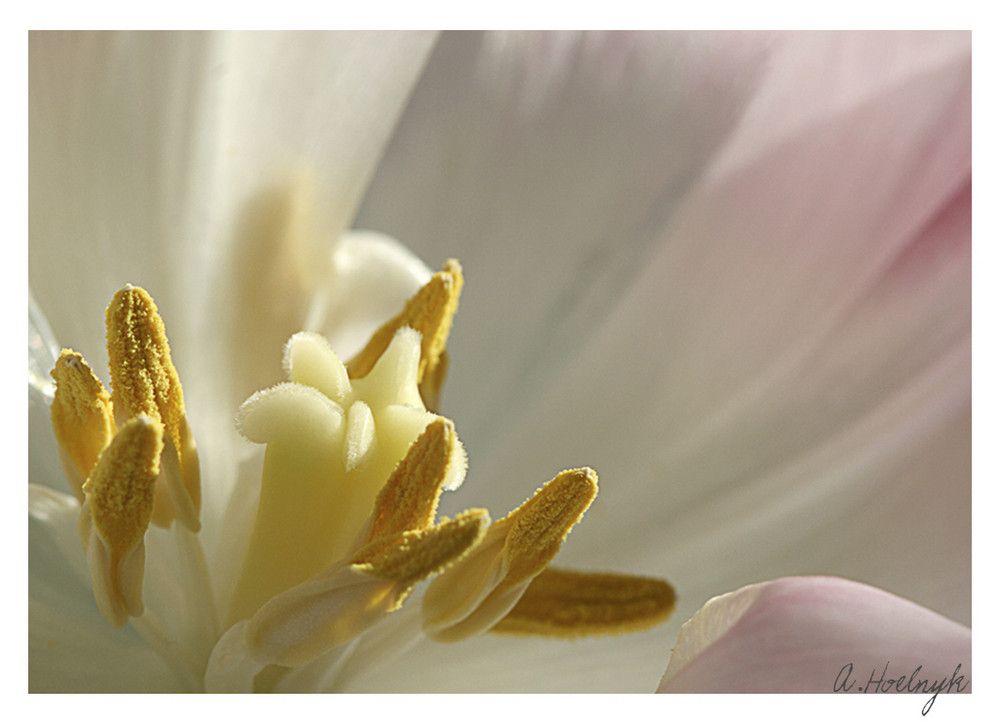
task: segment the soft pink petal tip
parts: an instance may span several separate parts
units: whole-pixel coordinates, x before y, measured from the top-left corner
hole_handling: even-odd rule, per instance
[[[939,693],[971,692],[971,630],[921,606],[865,584],[832,577],[792,577],[751,585],[709,600],[681,629],[658,693],[869,693],[908,692],[933,695],[930,705]]]

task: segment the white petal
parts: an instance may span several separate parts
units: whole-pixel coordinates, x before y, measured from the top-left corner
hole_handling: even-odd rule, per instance
[[[586,120],[563,126],[564,146],[530,123],[527,109],[558,107],[557,100],[482,112],[469,110],[468,140],[453,132],[434,135],[430,100],[419,117],[420,95],[412,106],[413,138],[438,137],[437,158],[424,161],[453,195],[441,201],[389,174],[378,178],[361,218],[423,248],[451,247],[463,260],[469,282],[453,336],[449,412],[459,419],[474,462],[474,480],[449,503],[506,508],[554,467],[591,464],[604,481],[599,502],[563,552],[560,562],[664,575],[677,584],[681,619],[710,594],[757,579],[820,570],[866,579],[961,620],[969,619],[969,36],[845,35],[781,35],[766,49],[768,64],[746,63],[756,93],[744,116],[706,141],[702,173],[691,173],[683,199],[665,191],[637,215],[626,205],[580,203],[580,214],[594,207],[605,213],[580,219],[554,195],[591,200],[560,175],[568,167],[575,177],[614,178],[614,169],[585,163],[591,151]],[[669,643],[670,629],[627,638],[635,671]],[[553,150],[530,146],[528,133],[579,152],[570,163],[554,163]],[[443,80],[433,100],[452,116],[462,107]],[[538,153],[550,175],[530,174],[518,140]],[[648,171],[652,188],[668,180],[670,168],[662,162]],[[653,688],[641,671],[611,688]],[[647,112],[667,124],[671,106],[660,97]],[[488,94],[470,69],[461,92]],[[648,158],[664,151],[663,142],[642,133]],[[595,684],[608,682],[603,663],[584,673]],[[652,123],[623,114],[620,126],[632,131]],[[817,64],[839,82],[812,83]],[[763,133],[770,123],[785,130],[779,138]],[[668,143],[690,141],[682,127]],[[516,178],[522,195],[508,191]]]
[[[971,691],[971,630],[919,606],[875,588],[838,578],[805,577],[783,579],[747,587],[710,600],[682,629],[659,691],[711,693],[799,693],[928,691],[919,681],[956,680],[949,692]],[[902,686],[888,682],[902,679]]]
[[[85,560],[76,529],[79,506],[73,497],[32,485],[29,490],[29,689],[33,692],[165,692],[181,690],[180,683],[130,626],[113,630],[102,617],[94,601]]]
[[[223,236],[224,250],[210,259],[215,287],[210,302],[232,314],[233,327],[225,329],[223,343],[262,350],[278,346],[308,323],[312,305],[325,303],[337,290],[332,251],[341,233],[347,229],[435,37],[424,33],[243,33],[232,36],[226,63],[226,86],[222,89],[224,149],[220,147],[218,186],[224,224],[215,232]],[[275,381],[277,359],[264,352],[247,355],[234,382],[237,398]]]
[[[30,283],[60,342],[83,352],[99,374],[105,366],[103,308],[114,291],[127,281],[144,286],[154,296],[166,323],[194,432],[203,453],[204,516],[220,515],[234,483],[238,438],[232,430],[232,411],[250,392],[276,381],[281,344],[304,323],[317,278],[330,268],[329,250],[349,221],[435,37],[422,33],[32,33],[29,44],[30,128]],[[301,210],[297,234],[300,258],[287,258],[284,201],[298,202],[294,178],[311,177],[315,205]],[[251,345],[233,316],[250,319],[256,330]],[[304,258],[308,281],[283,272]],[[219,542],[211,529],[204,540],[210,550]]]
[[[31,295],[29,302],[29,332],[28,345],[29,357],[28,380],[29,478],[33,483],[64,492],[70,489],[59,460],[59,449],[51,423],[50,408],[54,387],[50,372],[54,368],[60,349],[44,314]]]
[[[349,359],[362,349],[375,329],[398,313],[409,298],[431,278],[431,271],[422,261],[398,241],[386,235],[369,231],[350,231],[341,237],[333,252],[333,265],[326,308],[317,309],[319,316],[315,322],[342,358]]]
[[[468,279],[449,345],[448,412],[459,418],[463,432],[479,440],[469,451],[477,459],[497,431],[515,423],[518,409],[559,366],[562,357],[549,351],[552,344],[571,354],[607,312],[605,303],[635,276],[658,240],[650,232],[665,221],[731,129],[751,95],[754,80],[766,58],[764,38],[742,34],[627,33],[466,33],[445,35],[432,56],[359,214],[359,224],[391,233],[427,260],[458,256]]]
[[[237,217],[254,195],[286,179],[290,164],[304,163],[315,170],[329,235],[319,241],[330,244],[347,225],[433,39],[430,34],[410,33],[111,33],[32,33],[30,46],[31,126],[31,282],[59,338],[76,345],[103,337],[103,318],[89,309],[91,302],[100,306],[126,281],[146,285],[166,313],[193,324],[204,311],[205,288],[191,284],[212,279],[212,264],[230,274],[226,248],[233,245]]]
[[[498,445],[497,457],[538,465],[555,450],[574,454],[599,470],[605,482],[602,499],[610,516],[648,530],[646,560],[687,588],[710,592],[726,584],[836,564],[840,573],[868,572],[871,580],[925,603],[960,619],[968,619],[968,584],[954,586],[951,598],[937,599],[940,576],[968,575],[969,539],[967,408],[969,397],[969,223],[967,178],[954,169],[968,159],[968,104],[953,103],[950,94],[932,97],[919,77],[885,100],[819,127],[765,158],[758,170],[705,189],[676,224],[664,232],[663,249],[617,304],[608,323],[588,339],[589,346],[528,413],[526,421]],[[904,498],[922,510],[919,516],[949,519],[949,525],[933,536],[898,516],[887,528],[877,512],[885,498]],[[908,135],[906,160],[879,170],[867,143],[849,139],[852,132],[875,137]],[[846,561],[829,550],[842,543],[847,529],[873,551]],[[620,547],[596,532],[588,537],[596,564],[613,564],[609,552]],[[777,203],[811,184],[817,193],[782,213]],[[587,417],[555,440],[537,430]],[[948,67],[952,87],[967,89],[967,69]],[[906,539],[908,550],[902,558],[888,551],[888,540]],[[939,465],[934,472],[914,462],[931,458],[927,446],[934,445]],[[576,538],[566,553],[586,553]],[[937,178],[937,190],[913,179]],[[617,539],[624,548],[631,535],[622,528]],[[912,208],[929,205],[915,223]],[[941,152],[926,154],[928,143]]]
[[[253,659],[247,646],[246,630],[249,620],[243,620],[233,626],[224,634],[215,647],[210,658],[205,677],[206,691],[210,693],[249,693],[254,691],[254,677],[266,666]]]

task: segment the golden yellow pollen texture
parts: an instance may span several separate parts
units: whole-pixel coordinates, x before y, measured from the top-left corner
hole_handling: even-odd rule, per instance
[[[115,293],[106,313],[107,338],[110,369],[116,408],[121,403],[121,411],[131,416],[142,414],[161,420],[169,437],[176,433],[185,410],[179,378],[171,359],[169,345],[164,325],[152,297],[143,288],[128,286]],[[179,439],[172,439],[179,447]]]
[[[84,488],[87,497],[94,526],[110,550],[113,561],[135,548],[142,540],[152,516],[156,480],[159,474],[159,461],[163,446],[163,430],[159,422],[146,416],[139,416],[129,421],[122,427],[102,454]]]
[[[531,497],[497,524],[511,524],[503,550],[508,572],[497,590],[510,588],[530,579],[542,571],[555,556],[574,525],[579,522],[598,493],[597,476],[592,469],[582,468],[562,472],[548,482]]]
[[[166,439],[177,455],[177,482],[183,486],[188,499],[179,501],[176,494],[161,493],[155,524],[166,526],[176,517],[182,518],[188,527],[197,530],[197,517],[201,502],[200,477],[196,448],[187,423],[182,389],[178,374],[172,362],[165,327],[152,298],[144,289],[129,285],[117,292],[108,307],[106,314],[107,340],[112,387],[112,398],[117,420],[143,414],[162,422]],[[171,478],[175,468],[171,466]]]
[[[404,327],[411,327],[421,333],[421,356],[418,372],[418,382],[426,406],[430,409],[435,409],[447,366],[446,345],[464,282],[461,266],[457,260],[449,259],[441,272],[435,274],[406,304],[399,314],[387,322],[374,333],[365,348],[345,365],[351,378],[362,378],[368,374],[389,345],[398,329]]]
[[[82,502],[84,497],[82,487],[101,453],[108,444],[115,432],[114,416],[109,394],[80,354],[64,348],[51,374],[55,382],[55,392],[50,412],[54,432],[60,448],[68,481],[78,500]]]
[[[430,528],[406,532],[382,543],[371,545],[360,551],[352,561],[353,566],[377,578],[400,583],[395,588],[396,602],[394,609],[398,607],[416,584],[433,574],[437,573],[464,555],[481,540],[489,524],[489,516],[485,510],[473,509],[460,514],[453,520],[444,520],[439,524]]]
[[[456,441],[454,425],[450,420],[440,417],[431,422],[411,446],[377,496],[373,508],[372,527],[368,537],[368,542],[407,531],[427,528],[433,521],[442,489],[442,485],[450,470]]]
[[[670,584],[659,579],[616,574],[593,574],[549,567],[534,579],[513,609],[490,631],[502,633],[571,637],[637,631],[654,626],[669,617],[675,607],[676,595]]]
[[[439,571],[459,558],[481,540],[489,524],[489,515],[483,510],[469,510],[450,521],[446,519],[431,528],[444,483],[454,461],[457,440],[453,423],[446,418],[438,418],[430,423],[408,450],[377,497],[373,509],[371,528],[366,545],[356,553],[351,562],[356,568],[378,578],[401,583],[395,589],[397,608],[418,582]]]

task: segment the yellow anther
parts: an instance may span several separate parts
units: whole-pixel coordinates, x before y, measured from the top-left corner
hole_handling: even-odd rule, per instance
[[[351,562],[355,568],[377,578],[398,583],[394,591],[395,601],[389,611],[399,607],[417,583],[433,574],[437,573],[464,555],[482,539],[489,524],[489,515],[485,510],[473,509],[462,513],[453,520],[444,520],[439,524],[429,528],[405,532],[391,539],[381,539],[361,550]]]
[[[676,594],[667,582],[651,578],[614,574],[592,574],[549,567],[535,577],[513,609],[490,632],[570,637],[638,631],[655,625],[668,618],[675,606]]]
[[[141,415],[127,422],[114,437],[99,459],[83,488],[86,498],[80,521],[81,540],[87,552],[95,594],[102,612],[113,626],[122,626],[129,616],[137,616],[142,613],[141,588],[144,555],[143,539],[153,514],[156,481],[160,471],[160,459],[163,448],[163,428],[157,420]]]
[[[461,267],[457,260],[451,259],[446,262],[442,271],[434,275],[406,304],[400,314],[387,322],[375,332],[364,349],[346,364],[350,378],[362,378],[368,374],[389,345],[398,329],[404,327],[415,328],[421,335],[421,355],[418,378],[427,408],[434,408],[447,364],[446,345],[464,282]]]
[[[51,419],[65,473],[75,495],[80,503],[85,498],[82,489],[84,483],[97,461],[99,455],[110,441],[116,429],[110,397],[104,387],[80,354],[64,348],[51,374],[55,382],[55,393],[51,408]]]
[[[394,544],[380,544],[377,550],[371,545],[362,550],[351,563],[336,565],[308,580],[270,599],[245,623],[239,623],[230,630],[228,644],[243,644],[259,667],[269,664],[297,667],[306,664],[332,649],[357,637],[399,607],[419,581],[454,562],[480,541],[490,520],[485,511],[473,510],[430,529],[398,535]]]
[[[443,487],[459,461],[456,457],[456,451],[460,449],[452,422],[440,417],[430,423],[409,449],[377,496],[374,504],[371,529],[368,536],[368,542],[387,536],[397,535],[406,531],[424,529],[433,521]]]
[[[184,415],[184,406],[180,381],[172,362],[165,328],[154,301],[143,288],[127,286],[115,294],[106,312],[107,342],[115,405],[119,413],[130,417],[142,414],[158,419],[163,423],[169,437],[175,434]]]
[[[151,519],[155,484],[159,471],[159,461],[163,446],[163,430],[158,422],[148,417],[139,416],[124,425],[101,456],[97,465],[83,488],[89,501],[94,526],[111,549],[120,553],[130,551],[142,538]]]
[[[455,641],[487,631],[507,615],[536,576],[543,571],[558,551],[570,530],[580,519],[597,494],[597,476],[593,470],[585,468],[562,472],[542,487],[522,505],[490,526],[481,543],[460,561],[432,581],[423,599],[424,632],[438,641]]]
[[[177,372],[172,362],[164,324],[150,295],[143,288],[127,286],[115,294],[106,312],[107,340],[112,386],[112,398],[118,423],[141,413],[161,422],[164,429],[167,452],[176,456],[176,465],[169,459],[162,491],[158,496],[154,521],[158,526],[168,526],[176,517],[193,530],[199,529],[198,516],[200,505],[200,474],[196,448],[186,418],[182,389]]]
[[[597,476],[592,469],[584,468],[562,472],[543,486],[530,498],[497,524],[510,523],[504,550],[507,572],[498,589],[513,587],[539,574],[555,556],[574,525],[579,522],[598,493]]]

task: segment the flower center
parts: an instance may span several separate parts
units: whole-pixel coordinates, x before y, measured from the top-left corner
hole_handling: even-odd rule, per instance
[[[300,332],[286,346],[285,363],[292,381],[255,394],[242,405],[237,418],[242,432],[250,441],[266,444],[260,502],[247,555],[229,616],[231,624],[250,616],[268,599],[316,574],[352,552],[379,491],[420,434],[435,417],[426,411],[417,388],[417,371],[420,358],[420,335],[410,328],[401,328],[366,377],[353,381],[323,337]]]
[[[435,519],[440,494],[462,484],[468,462],[452,421],[435,413],[447,365],[446,343],[463,283],[460,264],[450,260],[354,358],[343,363],[323,336],[304,332],[292,336],[283,352],[288,381],[254,394],[238,409],[237,426],[247,441],[264,445],[260,493],[228,607],[224,635],[218,626],[212,574],[200,547],[201,481],[197,452],[162,319],[147,291],[128,285],[114,296],[106,314],[112,391],[109,395],[79,353],[64,350],[52,374],[57,384],[50,413],[66,475],[80,505],[80,531],[98,607],[113,627],[131,623],[186,683],[214,690],[254,690],[254,679],[266,668],[286,671],[306,666],[360,637],[403,604],[421,582],[433,577],[422,601],[422,629],[432,640],[453,641],[490,631],[572,636],[645,628],[665,618],[675,605],[672,587],[656,579],[552,570],[549,564],[597,494],[597,473],[585,468],[561,472],[513,512],[492,524],[486,510],[472,509],[452,519]],[[178,613],[193,616],[196,633],[183,640],[143,600],[144,576],[158,571],[145,549],[150,524],[168,529],[177,539],[186,599]]]

